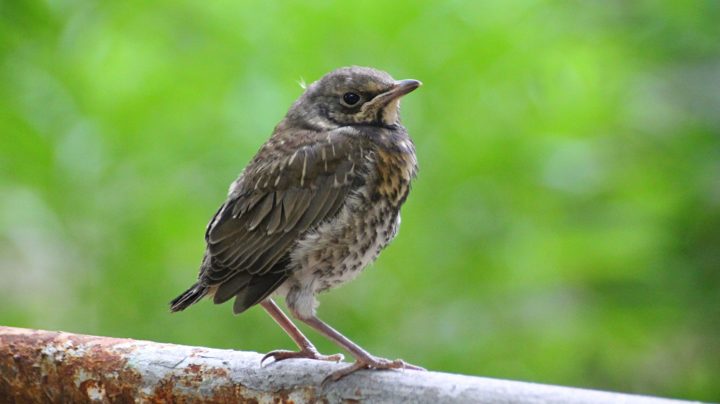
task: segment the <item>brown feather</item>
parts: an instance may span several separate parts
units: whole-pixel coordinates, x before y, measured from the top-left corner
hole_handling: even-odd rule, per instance
[[[291,213],[289,213],[287,219],[284,231],[287,232],[294,230],[297,223],[302,217],[309,205],[312,200],[313,194],[309,189],[301,189],[297,198],[294,202],[294,207]]]
[[[363,161],[362,156],[350,152],[357,149],[345,144],[350,140],[336,134],[330,137],[318,132],[316,142],[305,136],[306,145],[294,147],[285,151],[284,157],[278,157],[277,163],[269,164],[258,157],[245,170],[241,179],[236,183],[242,188],[234,190],[224,208],[219,211],[207,230],[208,258],[203,266],[200,282],[218,286],[214,296],[216,302],[225,301],[236,295],[235,310],[244,310],[273,291],[288,274],[282,274],[288,270],[286,261],[290,250],[303,233],[336,216],[342,207],[351,189],[351,180],[356,172],[355,166]]]
[[[247,225],[247,229],[252,232],[266,217],[273,207],[274,203],[274,193],[272,192],[265,195],[265,197],[262,202],[257,204],[253,210],[248,212],[249,218]]]
[[[230,299],[249,284],[252,278],[252,275],[244,272],[235,272],[232,277],[226,280],[222,283],[220,285],[213,295],[213,301],[217,304],[222,303]]]
[[[268,217],[267,222],[265,229],[268,235],[271,235],[276,232],[282,227],[283,223],[283,207],[282,203],[275,207]]]

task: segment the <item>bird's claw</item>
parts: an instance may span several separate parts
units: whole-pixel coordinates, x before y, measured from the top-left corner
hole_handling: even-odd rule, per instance
[[[294,351],[278,350],[270,352],[263,356],[260,362],[261,367],[264,366],[264,362],[269,358],[273,358],[273,363],[288,359],[299,359],[297,358],[337,362],[343,361],[344,357],[342,354],[326,355],[321,354],[317,351],[308,349],[309,350]]]
[[[330,382],[334,382],[339,380],[346,376],[359,370],[366,369],[384,370],[387,369],[404,369],[421,371],[425,371],[426,369],[415,365],[409,364],[400,359],[392,360],[381,358],[369,358],[365,359],[358,359],[352,364],[336,371],[327,376],[322,383],[323,386]]]

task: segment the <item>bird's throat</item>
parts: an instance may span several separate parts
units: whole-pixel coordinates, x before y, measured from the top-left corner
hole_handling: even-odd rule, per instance
[[[394,99],[389,102],[382,110],[381,117],[382,123],[386,125],[390,125],[397,124],[399,120],[400,99]]]

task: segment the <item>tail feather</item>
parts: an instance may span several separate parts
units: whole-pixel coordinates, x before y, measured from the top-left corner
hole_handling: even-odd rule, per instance
[[[197,302],[205,296],[208,292],[208,287],[200,284],[196,283],[183,293],[179,296],[174,299],[170,302],[170,308],[171,312],[176,312],[181,311],[193,304]]]

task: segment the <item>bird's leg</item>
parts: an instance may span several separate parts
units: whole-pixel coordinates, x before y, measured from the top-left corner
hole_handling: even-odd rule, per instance
[[[292,351],[278,350],[270,352],[261,359],[261,365],[267,359],[272,357],[275,362],[287,359],[296,358],[303,358],[330,361],[339,362],[345,358],[342,354],[328,355],[323,355],[319,353],[315,347],[309,340],[293,323],[278,306],[272,299],[269,298],[260,303],[260,304],[268,313],[285,331],[293,340],[300,349],[298,352]]]
[[[326,336],[338,345],[351,353],[355,357],[356,362],[349,366],[338,370],[330,374],[323,383],[330,381],[336,381],[358,370],[365,369],[399,369],[426,370],[424,368],[409,364],[400,359],[392,360],[375,357],[324,322],[314,315],[304,318],[293,313],[301,320],[321,333]]]

